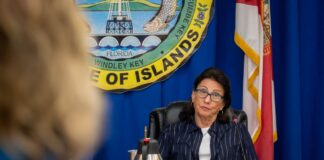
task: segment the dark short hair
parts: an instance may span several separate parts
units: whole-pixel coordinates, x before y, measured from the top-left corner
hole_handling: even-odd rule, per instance
[[[220,84],[223,88],[224,92],[223,99],[224,103],[223,112],[225,114],[220,114],[217,116],[217,120],[221,122],[227,122],[228,120],[227,111],[231,103],[231,99],[230,82],[224,72],[216,68],[212,67],[205,69],[195,80],[193,86],[193,90],[197,89],[197,86],[205,79],[210,79],[214,80]],[[180,115],[180,119],[183,120],[189,119],[193,119],[194,113],[194,108],[191,104],[189,107],[188,105]]]

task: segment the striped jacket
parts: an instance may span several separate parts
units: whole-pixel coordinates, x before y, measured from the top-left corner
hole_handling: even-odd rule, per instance
[[[214,122],[208,131],[211,137],[210,145],[211,155],[211,160],[256,160],[256,154],[249,134],[246,127],[242,124],[237,124],[232,122],[224,124],[218,122]],[[199,160],[199,149],[201,141],[203,136],[200,128],[197,127],[193,121],[187,120],[189,121],[178,122],[170,125],[165,128],[159,137],[160,150],[163,160]]]

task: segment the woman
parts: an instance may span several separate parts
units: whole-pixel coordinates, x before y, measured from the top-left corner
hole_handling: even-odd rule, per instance
[[[87,34],[84,21],[73,0],[1,0],[0,5],[0,159],[87,159],[92,155],[100,139],[103,108],[101,96],[94,87],[90,84],[86,40]]]
[[[257,159],[250,136],[246,128],[243,124],[237,124],[229,119],[229,114],[228,110],[231,102],[230,87],[229,80],[223,72],[214,68],[208,68],[197,77],[194,83],[194,88],[191,95],[192,105],[187,107],[180,115],[181,121],[170,125],[164,129],[159,138],[161,155],[164,160],[174,159],[175,160],[198,160],[229,160],[243,159],[250,160]]]

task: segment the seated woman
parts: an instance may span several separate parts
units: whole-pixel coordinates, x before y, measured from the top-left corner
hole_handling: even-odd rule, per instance
[[[246,127],[242,124],[237,124],[234,122],[228,120],[228,116],[226,111],[229,107],[231,102],[230,87],[230,82],[223,72],[214,68],[208,68],[199,75],[194,82],[194,86],[191,97],[192,105],[185,109],[180,115],[181,121],[167,126],[159,136],[160,149],[161,155],[164,160],[198,160],[228,160],[245,159],[252,160],[257,159],[251,138]]]

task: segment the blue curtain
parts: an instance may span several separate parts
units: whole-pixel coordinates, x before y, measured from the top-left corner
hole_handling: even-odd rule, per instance
[[[324,49],[320,48],[324,45],[323,39],[324,35],[324,15],[320,12],[324,2],[320,0],[271,0],[273,47],[273,58],[278,134],[279,139],[275,144],[275,158],[284,160],[291,159],[295,160],[304,159],[324,159],[324,124],[324,116],[320,115],[324,112],[324,84]],[[234,43],[235,13],[235,0],[215,0],[215,10],[214,15],[205,38],[200,47],[190,60],[164,81],[156,83],[141,90],[127,92],[122,94],[110,93],[105,93],[106,98],[109,102],[105,123],[105,130],[101,145],[94,159],[123,160],[128,159],[127,150],[136,148],[138,140],[143,137],[143,127],[148,124],[148,117],[151,110],[157,107],[164,106],[173,101],[189,99],[192,89],[192,84],[196,76],[207,67],[214,66],[223,70],[231,80],[232,104],[233,108],[241,108],[242,102],[243,53]]]
[[[277,116],[278,133],[279,139],[275,146],[276,159],[292,159],[296,160],[303,159],[324,159],[324,154],[323,150],[324,144],[324,124],[324,117],[320,114],[324,112],[324,101],[323,96],[324,84],[324,66],[323,62],[324,54],[323,48],[324,26],[324,17],[321,9],[324,5],[323,1],[319,0],[286,0],[288,1],[271,0],[273,44],[274,75],[276,94]]]

